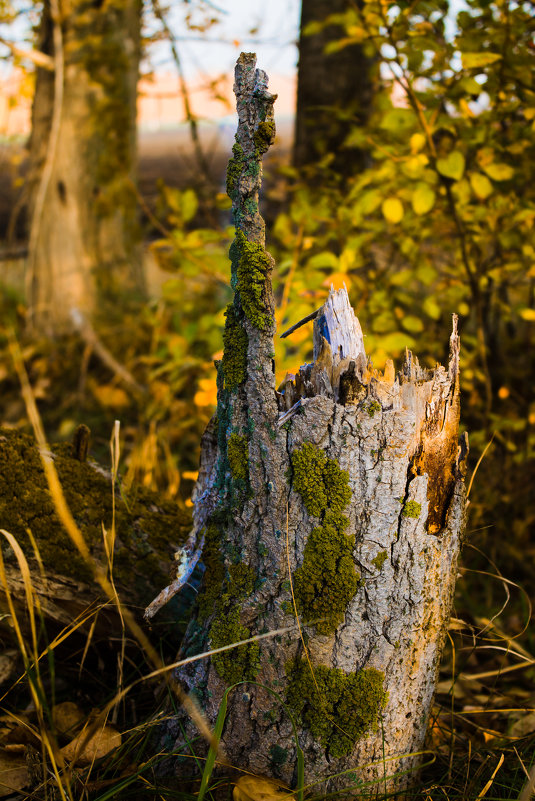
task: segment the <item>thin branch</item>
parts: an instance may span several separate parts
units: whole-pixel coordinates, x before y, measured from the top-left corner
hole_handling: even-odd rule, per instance
[[[182,96],[183,100],[186,119],[190,127],[191,135],[197,161],[200,168],[204,176],[210,184],[212,181],[210,171],[200,140],[198,129],[197,120],[191,109],[188,90],[182,65],[178,52],[176,38],[169,27],[161,7],[158,0],[152,0],[153,9],[155,15],[160,22],[169,40],[172,54],[177,68]]]
[[[38,67],[53,72],[55,68],[54,59],[47,54],[32,48],[28,50],[13,42],[0,37],[0,44],[1,44],[9,48],[14,55],[30,61]]]

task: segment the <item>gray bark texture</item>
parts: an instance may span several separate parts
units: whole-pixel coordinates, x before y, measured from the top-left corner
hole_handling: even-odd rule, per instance
[[[305,760],[305,780],[319,793],[350,787],[373,794],[403,789],[415,776],[388,776],[418,769],[424,739],[443,644],[450,614],[464,522],[464,438],[459,445],[459,345],[455,317],[448,366],[425,371],[409,351],[398,374],[390,361],[382,373],[372,368],[365,354],[362,333],[344,290],[332,292],[314,320],[314,360],[276,389],[273,366],[273,304],[270,280],[272,258],[264,251],[264,225],[257,210],[262,156],[273,137],[273,97],[267,91],[267,75],[256,69],[254,54],[242,54],[237,64],[235,90],[240,121],[227,179],[236,223],[236,238],[231,248],[233,301],[227,310],[223,360],[218,369],[218,413],[203,438],[200,472],[194,498],[194,537],[204,541],[203,559],[206,569],[195,616],[187,632],[182,655],[190,655],[286,627],[291,631],[184,666],[177,676],[197,698],[212,723],[226,688],[245,681],[231,692],[222,744],[230,765],[297,785],[296,747],[288,712],[296,719]],[[164,746],[183,744],[183,732],[176,718],[166,724]],[[174,762],[178,774],[189,766]]]

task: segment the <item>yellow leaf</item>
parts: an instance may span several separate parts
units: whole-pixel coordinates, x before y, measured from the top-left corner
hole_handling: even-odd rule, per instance
[[[433,208],[436,197],[434,190],[427,183],[419,183],[412,195],[412,208],[417,215],[425,215]]]
[[[349,276],[344,273],[338,272],[330,275],[322,282],[322,286],[327,287],[329,290],[332,285],[336,291],[340,289],[345,285],[349,289],[351,286],[351,280]]]
[[[486,176],[479,173],[472,173],[469,177],[472,188],[476,196],[480,199],[485,199],[493,192],[493,188],[491,183]]]
[[[402,169],[407,176],[411,178],[416,178],[420,177],[429,161],[428,157],[425,154],[422,153],[412,156],[403,164]]]
[[[281,782],[276,780],[257,776],[246,775],[239,778],[233,791],[233,801],[293,801],[295,797],[291,790]]]
[[[486,52],[470,52],[462,54],[462,64],[464,69],[469,69],[487,66],[502,59],[501,54]]]
[[[444,176],[457,181],[461,179],[463,175],[465,166],[465,160],[463,154],[458,151],[453,151],[445,157],[437,159],[436,166],[439,173]]]
[[[388,222],[394,223],[398,223],[402,220],[404,213],[403,205],[398,198],[389,198],[382,202],[382,211],[383,215]]]
[[[491,163],[483,167],[484,170],[489,177],[496,181],[503,181],[510,180],[514,174],[514,169],[510,165],[503,163]]]
[[[410,145],[411,153],[414,154],[418,153],[425,146],[426,142],[426,138],[424,134],[420,133],[414,133],[410,138]]]
[[[525,308],[520,310],[519,314],[521,318],[527,321],[535,321],[535,310],[530,308]]]
[[[122,408],[129,406],[130,400],[127,394],[122,388],[107,384],[93,387],[92,391],[98,401],[105,407]]]

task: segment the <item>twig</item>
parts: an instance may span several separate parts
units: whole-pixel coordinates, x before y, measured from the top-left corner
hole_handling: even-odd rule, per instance
[[[53,72],[55,68],[54,60],[47,54],[32,48],[28,50],[13,42],[0,37],[0,44],[1,44],[9,48],[13,54],[21,58],[27,59],[37,66],[47,70]]]
[[[321,311],[322,307],[320,308],[303,318],[280,335],[280,338],[285,338],[292,334],[296,330],[305,324],[313,320],[318,316]]]
[[[138,392],[142,394],[146,394],[146,388],[139,384],[128,370],[124,366],[119,363],[98,337],[92,326],[83,316],[79,309],[73,307],[70,311],[71,319],[76,330],[80,335],[88,347],[92,348],[97,355],[105,365],[125,383]]]
[[[191,135],[197,161],[199,166],[207,181],[211,184],[212,180],[209,168],[201,145],[196,118],[192,111],[189,100],[189,95],[184,73],[178,51],[176,42],[176,38],[168,25],[158,0],[152,0],[152,4],[155,15],[160,22],[169,40],[172,54],[177,68],[182,96],[183,100],[186,119],[190,127]]]

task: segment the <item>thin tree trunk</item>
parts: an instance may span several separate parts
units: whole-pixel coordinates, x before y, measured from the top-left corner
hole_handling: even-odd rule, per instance
[[[50,0],[45,3],[41,25],[41,47],[54,58],[55,73],[38,68],[33,114],[31,143],[32,189],[29,261],[27,285],[31,325],[51,335],[71,329],[80,315],[90,321],[99,303],[140,281],[137,250],[135,181],[136,167],[136,98],[140,45],[140,0],[113,0],[102,5],[79,0],[59,4]]]
[[[314,320],[314,363],[301,368],[280,394],[275,389],[273,362],[273,307],[270,278],[272,259],[264,250],[264,229],[258,210],[261,155],[273,137],[272,98],[266,90],[267,76],[255,68],[255,55],[243,53],[237,63],[235,88],[240,123],[227,178],[236,224],[236,238],[231,249],[234,301],[227,309],[223,359],[218,368],[218,414],[203,438],[200,473],[194,500],[194,537],[204,541],[205,576],[194,621],[190,624],[183,650],[188,655],[289,626],[287,634],[224,652],[181,669],[178,676],[200,701],[213,722],[226,688],[243,681],[230,695],[223,745],[230,765],[281,779],[295,787],[297,751],[288,711],[297,719],[307,782],[318,782],[315,791],[331,791],[353,785],[359,780],[379,782],[369,792],[402,789],[413,777],[388,778],[389,774],[418,768],[426,727],[453,596],[465,508],[463,469],[466,442],[458,443],[459,402],[458,343],[455,317],[448,368],[422,369],[409,351],[397,376],[392,361],[379,373],[367,361],[360,327],[344,291],[332,292]],[[179,748],[184,734],[175,718],[165,728],[167,748],[170,734]],[[184,763],[172,763],[179,775]],[[286,708],[273,699],[274,690]]]

